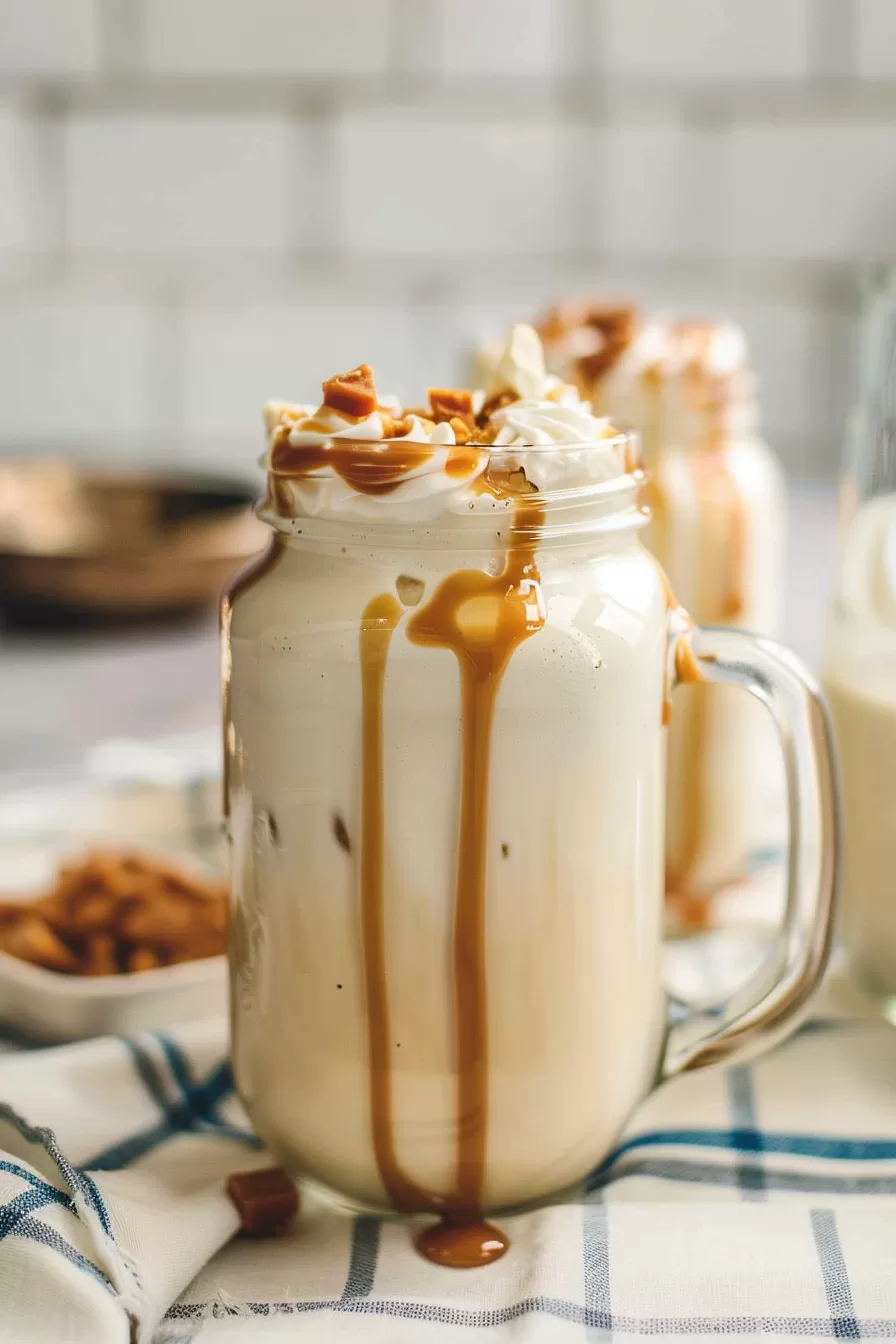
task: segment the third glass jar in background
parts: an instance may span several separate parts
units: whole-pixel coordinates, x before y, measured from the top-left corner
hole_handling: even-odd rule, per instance
[[[865,989],[883,1000],[890,1016],[896,1014],[896,272],[890,272],[868,298],[860,348],[859,396],[849,432],[841,491],[841,542],[838,572],[829,618],[824,681],[833,716],[841,764],[844,830],[842,932],[852,972]]]
[[[645,497],[653,516],[644,541],[666,570],[677,597],[699,623],[778,634],[786,526],[783,473],[760,432],[756,388],[743,332],[729,321],[698,321],[656,317],[642,319],[631,306],[584,302],[560,305],[542,321],[540,331],[552,370],[576,385],[597,411],[639,432],[650,477]],[[666,907],[672,931],[692,932],[713,922],[714,895],[746,876],[752,851],[784,838],[769,830],[770,800],[778,802],[780,771],[771,727],[759,706],[721,685],[703,693],[687,687],[680,692],[669,731],[666,830]]]

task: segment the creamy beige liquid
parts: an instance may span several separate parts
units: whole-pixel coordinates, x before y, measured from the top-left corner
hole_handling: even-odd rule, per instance
[[[888,663],[882,659],[870,672],[865,685],[853,684],[834,674],[825,679],[825,689],[833,717],[841,770],[844,843],[842,882],[842,933],[851,964],[866,987],[876,994],[896,995],[896,656]]]
[[[537,1201],[579,1180],[603,1156],[652,1080],[664,1025],[660,961],[664,755],[661,715],[667,608],[655,565],[636,542],[596,552],[536,550],[511,539],[501,556],[416,551],[384,557],[355,546],[344,555],[286,545],[275,566],[239,596],[230,613],[231,819],[234,855],[234,1061],[238,1085],[261,1136],[289,1167],[364,1205],[474,1213]],[[519,626],[512,607],[500,593],[519,594]]]

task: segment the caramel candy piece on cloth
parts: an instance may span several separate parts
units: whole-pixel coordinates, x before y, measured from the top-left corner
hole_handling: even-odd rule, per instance
[[[295,1218],[299,1208],[298,1193],[295,1186],[283,1170],[278,1167],[231,1174],[226,1182],[226,1190],[240,1217],[241,1231],[248,1236],[257,1237],[273,1236],[284,1232]]]
[[[378,402],[372,368],[365,363],[348,372],[337,375],[325,381],[322,385],[324,405],[332,409],[351,416],[364,417],[373,413],[377,408]]]

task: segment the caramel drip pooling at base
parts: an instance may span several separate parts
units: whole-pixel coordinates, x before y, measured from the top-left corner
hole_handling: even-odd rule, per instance
[[[474,1268],[486,1265],[503,1255],[510,1244],[506,1236],[499,1228],[484,1220],[467,1221],[463,1220],[455,1221],[450,1214],[443,1214],[441,1220],[424,1231],[417,1239],[417,1248],[429,1261],[451,1268]]]
[[[502,572],[494,576],[480,570],[456,570],[440,583],[430,600],[407,617],[407,640],[422,647],[446,649],[456,656],[460,676],[462,756],[452,949],[455,1063],[457,1082],[457,1152],[455,1186],[447,1196],[421,1188],[403,1173],[395,1152],[390,1071],[390,1029],[385,941],[383,766],[383,694],[389,645],[402,611],[391,594],[378,595],[365,608],[359,633],[362,686],[362,818],[361,901],[370,1055],[370,1091],[374,1150],[381,1177],[393,1204],[401,1212],[438,1212],[442,1222],[422,1234],[417,1245],[423,1254],[438,1263],[460,1267],[484,1264],[502,1254],[508,1243],[501,1232],[482,1220],[488,1117],[488,1037],[485,939],[489,780],[494,709],[502,676],[516,647],[545,624],[535,553],[538,532],[544,520],[544,507],[530,496],[515,501],[511,538]]]

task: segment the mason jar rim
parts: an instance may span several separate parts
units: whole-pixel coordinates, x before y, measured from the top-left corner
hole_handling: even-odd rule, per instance
[[[513,444],[477,443],[474,438],[460,445],[410,439],[406,436],[378,439],[356,438],[343,434],[324,436],[307,446],[325,447],[330,445],[351,446],[364,451],[375,451],[401,444],[423,448],[431,448],[434,454],[443,448],[464,447],[480,450],[490,455],[544,454],[556,452],[579,452],[607,448],[632,446],[636,460],[640,463],[640,434],[635,429],[618,429],[612,434],[585,440],[568,440],[545,443]],[[265,455],[262,459],[262,464],[269,473],[270,466]],[[287,479],[291,472],[278,473]]]
[[[360,490],[352,502],[335,508],[287,515],[277,507],[273,488],[257,512],[284,540],[302,546],[444,549],[481,549],[506,544],[513,536],[536,538],[539,548],[581,544],[598,536],[614,536],[643,527],[649,520],[649,512],[638,499],[649,475],[641,463],[638,433],[622,431],[601,439],[545,445],[469,445],[488,453],[490,462],[516,470],[537,456],[555,461],[604,449],[622,450],[626,469],[607,479],[581,479],[574,485],[507,492],[501,499],[485,494],[465,498],[463,482],[441,495],[425,496],[399,502],[392,493],[367,495]],[[370,453],[395,440],[348,440]],[[298,479],[294,472],[269,473],[269,485]],[[542,513],[536,524],[532,519],[533,504]],[[451,445],[433,445],[434,453]]]

